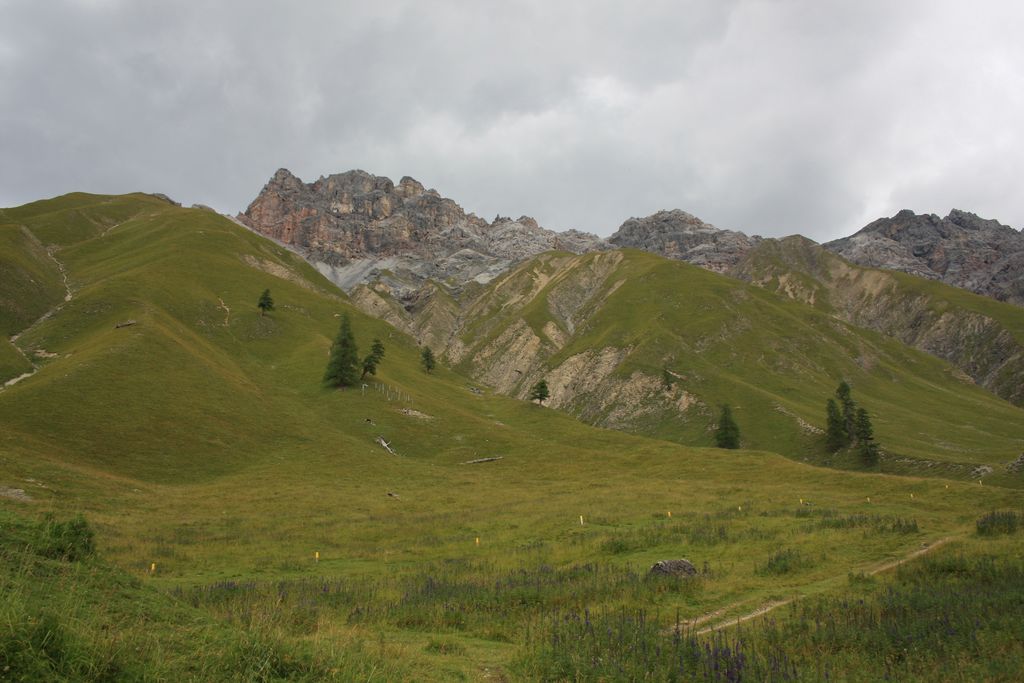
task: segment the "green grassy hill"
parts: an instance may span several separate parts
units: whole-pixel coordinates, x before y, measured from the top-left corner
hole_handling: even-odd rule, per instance
[[[898,272],[867,268],[852,264],[803,237],[793,236],[778,240],[764,240],[730,274],[814,307],[851,323],[874,330],[949,361],[981,386],[1018,405],[1024,404],[1024,309],[938,282]]]
[[[993,467],[1003,482],[1017,481],[1000,467],[1019,456],[1024,435],[1024,412],[976,386],[955,367],[879,333],[845,322],[819,301],[813,306],[683,263],[632,250],[578,256],[550,254],[528,262],[496,282],[470,304],[447,355],[460,370],[514,396],[525,397],[533,383],[545,377],[552,388],[552,404],[588,421],[693,445],[712,445],[719,404],[733,405],[746,445],[816,462],[852,466],[856,461],[824,455],[824,404],[842,378],[852,384],[856,400],[870,411],[888,470],[970,477],[982,464]],[[662,378],[668,373],[673,387],[666,389]]]
[[[61,305],[62,285],[20,322],[60,307],[17,339],[18,348],[38,359],[39,371],[0,392],[0,508],[4,625],[0,632],[0,663],[24,678],[132,680],[141,669],[154,680],[231,677],[241,680],[586,678],[545,648],[552,625],[571,613],[614,614],[642,609],[661,635],[679,618],[713,626],[784,598],[846,596],[859,574],[884,587],[890,564],[941,542],[970,557],[1019,553],[1017,535],[993,542],[975,536],[975,519],[991,509],[1018,509],[1019,492],[995,485],[819,469],[767,451],[698,448],[585,425],[564,413],[495,394],[445,366],[426,374],[415,341],[361,312],[298,257],[211,212],[179,208],[152,197],[73,195],[5,211],[4,220],[38,239],[67,273],[72,299]],[[657,339],[675,342],[672,369],[709,404],[740,389],[753,398],[735,401],[745,434],[771,441],[771,421],[742,420],[758,410],[783,416],[772,404],[786,396],[778,377],[800,382],[782,406],[811,413],[851,361],[770,359],[757,363],[754,331],[741,329],[721,344],[733,311],[772,310],[782,317],[769,340],[800,351],[817,329],[829,345],[878,354],[873,370],[853,377],[856,396],[877,414],[882,443],[898,434],[881,416],[883,407],[923,395],[915,427],[952,443],[968,443],[960,424],[938,408],[945,395],[995,443],[1010,442],[1017,409],[949,378],[941,362],[870,339],[803,306],[657,259],[627,252],[616,264],[605,305],[595,298],[575,305],[591,323],[572,329],[547,315],[590,290],[579,285],[570,298],[532,296],[557,282],[506,280],[531,326],[563,325],[563,357],[617,344],[632,349],[623,368],[662,368]],[[341,313],[350,314],[361,350],[379,337],[388,349],[379,373],[363,389],[327,390],[320,381]],[[62,519],[81,512],[96,532],[97,557],[69,563],[38,549],[46,511]],[[702,572],[693,580],[648,578],[645,571],[655,560],[687,556]],[[688,313],[652,324],[642,300],[652,292]],[[502,317],[481,316],[480,338],[501,338]],[[277,309],[261,318],[255,301],[269,287]],[[986,653],[994,662],[1015,661],[999,639]]]

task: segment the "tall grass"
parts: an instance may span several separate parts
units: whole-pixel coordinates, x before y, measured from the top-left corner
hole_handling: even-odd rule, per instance
[[[593,614],[585,610],[569,610],[550,616],[515,663],[517,672],[527,678],[545,680],[774,681],[877,680],[1019,680],[1024,668],[1024,564],[1018,559],[946,555],[900,569],[893,584],[883,584],[868,580],[868,591],[802,600],[754,622],[702,636],[678,624],[668,630],[661,616],[640,610],[623,610]]]

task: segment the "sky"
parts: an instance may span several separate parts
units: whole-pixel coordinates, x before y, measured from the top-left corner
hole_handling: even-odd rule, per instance
[[[1024,3],[1016,1],[862,0],[647,0],[640,2],[589,0],[280,1],[0,0],[0,207],[71,192],[162,192],[187,205],[198,202],[232,214],[245,208],[277,169],[284,166],[306,181],[356,168],[397,180],[408,174],[482,217],[531,215],[551,230],[579,229],[608,236],[628,217],[681,208],[717,226],[771,237],[798,233],[822,241],[850,234],[867,223],[905,208],[942,215],[958,207],[1021,229],[1024,219]]]

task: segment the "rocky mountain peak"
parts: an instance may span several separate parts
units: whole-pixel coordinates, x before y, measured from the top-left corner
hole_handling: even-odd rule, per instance
[[[492,224],[464,210],[458,204],[405,175],[396,185],[388,178],[357,170],[325,176],[307,185],[285,169],[279,169],[238,220],[254,230],[297,249],[334,281],[346,288],[378,279],[385,270],[400,281],[400,286],[413,289],[429,278],[455,289],[470,281],[486,282],[515,263],[546,251],[564,249],[579,253],[607,247],[606,243],[595,235],[573,231],[561,234],[541,227],[533,218],[523,216],[516,220],[498,217]]]
[[[608,241],[615,246],[636,248],[698,265],[713,271],[723,273],[735,266],[749,250],[758,244],[762,238],[735,231],[720,229],[683,210],[661,210],[644,218],[629,218]]]
[[[878,219],[851,236],[823,244],[825,248],[859,265],[896,270],[943,282],[1007,302],[1024,305],[1024,234],[995,220],[984,219],[970,212],[954,209],[944,218],[931,214],[918,214],[906,209],[889,218]]]

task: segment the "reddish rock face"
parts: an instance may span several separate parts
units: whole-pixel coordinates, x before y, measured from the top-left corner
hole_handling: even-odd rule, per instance
[[[1024,234],[996,221],[982,219],[974,214],[954,209],[946,218],[935,215],[918,215],[908,210],[901,211],[892,217],[879,219],[851,236],[823,244],[825,248],[859,265],[897,270],[940,281],[1017,305],[1024,305]]]
[[[604,247],[604,242],[596,236],[577,232],[557,233],[541,228],[532,218],[524,217],[516,221],[499,218],[492,224],[472,214],[466,214],[459,205],[409,177],[403,177],[397,186],[391,180],[357,170],[321,178],[308,185],[285,169],[280,169],[238,219],[253,229],[284,243],[303,249],[313,259],[333,265],[343,265],[351,260],[396,256],[434,261],[468,249],[484,258],[521,260],[558,247],[579,253]]]

